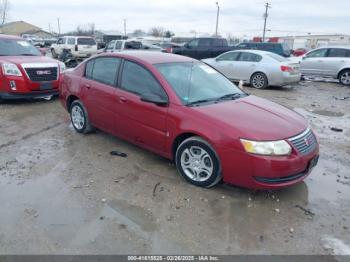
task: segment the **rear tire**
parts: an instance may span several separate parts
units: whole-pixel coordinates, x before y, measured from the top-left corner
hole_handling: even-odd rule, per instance
[[[263,89],[267,87],[268,85],[268,80],[267,76],[263,73],[256,73],[252,75],[250,82],[251,86],[258,89]]]
[[[214,186],[222,180],[221,167],[219,159],[215,151],[209,143],[199,137],[195,136],[187,139],[182,142],[177,149],[175,159],[177,168],[180,174],[184,177],[186,181],[196,186],[209,188]]]
[[[87,111],[83,105],[79,100],[75,100],[71,105],[70,110],[70,115],[72,124],[75,130],[79,133],[87,134],[95,130],[94,129],[93,127],[90,123]]]
[[[348,69],[346,70],[344,70],[340,73],[338,78],[340,83],[343,85],[348,86],[350,86],[350,70]]]
[[[58,56],[54,49],[52,47],[51,52],[52,58],[53,58],[57,59],[58,57]]]

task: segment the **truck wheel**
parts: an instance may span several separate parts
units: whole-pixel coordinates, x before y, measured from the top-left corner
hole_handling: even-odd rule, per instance
[[[349,69],[347,70],[342,71],[339,75],[339,82],[344,85],[346,86],[350,86],[350,71]]]
[[[58,56],[54,49],[52,47],[51,52],[53,58],[58,58]]]

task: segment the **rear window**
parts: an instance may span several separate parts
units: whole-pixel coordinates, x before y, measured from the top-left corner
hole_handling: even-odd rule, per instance
[[[113,85],[116,83],[117,73],[118,72],[121,60],[118,58],[106,57],[102,57],[89,61],[86,66],[85,76],[90,79],[101,83],[109,85]]]
[[[92,46],[97,44],[96,43],[94,39],[90,38],[78,38],[77,43],[79,45],[88,45]]]
[[[272,53],[268,53],[267,56],[279,62],[284,62],[288,61],[287,59],[279,55]]]

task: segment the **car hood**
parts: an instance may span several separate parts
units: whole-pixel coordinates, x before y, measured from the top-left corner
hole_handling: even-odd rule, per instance
[[[216,126],[221,126],[230,132],[230,129],[241,138],[256,140],[267,141],[284,139],[292,137],[303,132],[308,126],[307,120],[297,113],[283,106],[267,100],[254,96],[249,96],[241,99],[192,108],[205,117],[211,119],[211,123]]]
[[[0,57],[0,62],[4,62],[17,64],[34,63],[58,63],[59,61],[48,57],[42,56],[4,56]]]

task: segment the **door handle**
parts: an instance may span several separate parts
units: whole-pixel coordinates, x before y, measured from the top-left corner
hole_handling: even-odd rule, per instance
[[[124,97],[119,97],[119,102],[122,103],[126,103],[127,101],[128,100]]]
[[[91,85],[86,83],[83,85],[83,86],[88,89],[92,88],[91,87]]]

